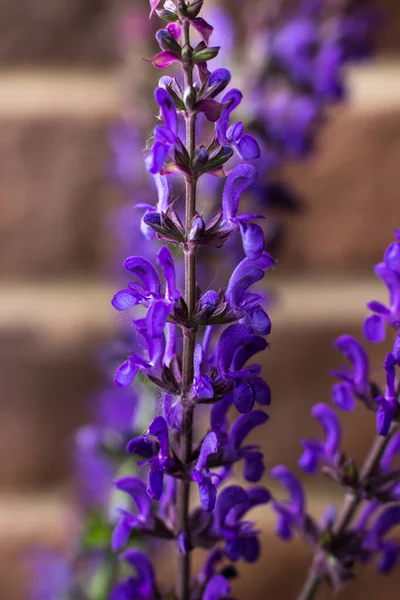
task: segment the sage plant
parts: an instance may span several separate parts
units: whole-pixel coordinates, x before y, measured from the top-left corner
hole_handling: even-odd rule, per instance
[[[390,535],[392,529],[400,524],[400,470],[394,463],[400,452],[400,390],[398,372],[400,363],[400,230],[395,230],[395,239],[385,251],[383,261],[375,266],[375,273],[387,287],[389,294],[389,306],[375,300],[366,304],[371,313],[364,322],[364,337],[372,343],[383,342],[389,330],[393,333],[392,349],[383,360],[384,389],[372,378],[368,355],[362,344],[355,338],[343,334],[334,344],[351,365],[333,372],[338,381],[332,387],[332,402],[342,411],[351,412],[358,401],[375,420],[377,435],[365,460],[360,466],[344,452],[341,446],[341,423],[338,415],[329,404],[319,403],[312,408],[312,415],[320,424],[323,431],[323,439],[303,439],[303,452],[299,460],[299,466],[305,473],[314,474],[320,470],[345,491],[346,496],[341,510],[337,513],[334,507],[328,507],[320,524],[307,512],[305,492],[299,479],[286,467],[279,465],[272,470],[272,476],[288,489],[289,497],[287,501],[273,501],[272,505],[277,515],[277,533],[283,540],[290,540],[296,530],[314,550],[314,560],[298,600],[309,600],[314,598],[322,581],[327,581],[336,592],[347,580],[354,577],[354,568],[357,563],[365,564],[376,557],[380,573],[390,573],[397,564],[400,557],[400,543]]]
[[[232,114],[243,98],[238,88],[226,91],[231,79],[228,69],[209,70],[209,63],[220,51],[209,43],[213,28],[200,16],[203,0],[160,3],[153,0],[150,7],[168,24],[155,35],[161,50],[150,62],[162,69],[176,62],[181,66],[183,79],[162,76],[154,96],[163,122],[155,127],[153,144],[146,159],[147,168],[155,177],[159,194],[158,204],[145,212],[142,223],[156,232],[159,239],[182,252],[184,259],[184,290],[179,289],[171,249],[165,244],[158,252],[156,265],[139,255],[126,258],[125,266],[135,279],[113,297],[113,305],[119,312],[141,304],[145,315],[132,323],[141,352],[132,351],[116,373],[115,384],[121,387],[129,387],[139,373],[152,382],[162,398],[161,414],[156,415],[143,435],[130,440],[126,451],[141,458],[148,469],[147,486],[140,478],[128,476],[117,481],[116,486],[132,498],[136,511],[122,510],[113,535],[113,548],[118,551],[126,546],[133,530],[170,541],[176,547],[177,563],[174,597],[184,600],[199,598],[216,598],[229,593],[226,564],[240,559],[250,562],[257,560],[260,551],[256,528],[245,517],[249,508],[269,502],[269,492],[259,485],[246,490],[237,484],[218,490],[235,463],[242,462],[245,480],[258,483],[265,471],[259,448],[244,443],[250,431],[268,421],[267,414],[253,405],[264,406],[270,404],[270,389],[260,376],[261,366],[247,363],[269,345],[265,339],[271,331],[270,319],[262,307],[262,295],[249,288],[263,279],[266,271],[274,266],[274,260],[266,252],[263,231],[256,222],[263,215],[238,213],[240,197],[256,179],[256,168],[247,162],[260,156],[259,144],[244,128],[241,122],[231,123]],[[197,265],[202,247],[221,248],[230,237],[240,234],[245,256],[234,270],[226,288],[221,290],[200,290],[197,279]],[[119,582],[110,596],[114,600],[162,598],[150,559],[137,550],[128,549],[122,557],[136,569],[138,575]],[[219,211],[206,222],[197,209],[197,187],[199,179],[206,174],[226,178]],[[169,203],[168,178],[173,174],[180,174],[184,188],[184,220],[180,218],[176,203]],[[191,552],[198,547],[210,549],[210,555],[202,572],[196,578],[191,571]],[[214,132],[208,140],[197,138],[197,122],[201,118],[214,124]],[[201,432],[196,414],[202,404],[211,405],[208,423]],[[191,511],[190,499],[192,487],[198,488],[200,507]],[[235,152],[241,162],[227,174],[225,165]],[[232,426],[228,425],[227,412],[232,405],[239,414]],[[196,45],[192,41],[196,33],[201,39]],[[185,124],[183,140],[181,134],[181,119]]]

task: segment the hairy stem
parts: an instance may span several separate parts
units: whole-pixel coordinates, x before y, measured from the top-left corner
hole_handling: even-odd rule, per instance
[[[386,437],[376,437],[364,462],[360,472],[360,486],[373,474],[391,438],[397,429],[395,425]],[[334,528],[334,534],[339,535],[344,532],[353,519],[363,499],[360,495],[355,492],[349,492],[346,497],[337,521]],[[321,577],[311,567],[297,600],[312,600],[315,596],[319,588],[322,581]]]
[[[193,380],[193,363],[196,340],[196,328],[185,329],[183,343],[182,378],[182,389],[183,421],[180,441],[181,459],[184,465],[188,465],[190,461],[192,452],[193,420],[194,407],[191,403],[189,393]],[[185,263],[185,301],[188,308],[190,320],[196,306],[196,253],[186,248],[184,257]],[[188,525],[190,494],[190,477],[185,475],[179,484],[178,503],[178,530],[189,539],[189,529]],[[189,553],[179,552],[177,568],[177,590],[179,600],[190,600],[191,557]],[[196,207],[196,195],[197,181],[194,176],[186,176],[185,221],[186,237],[188,237]],[[195,135],[196,115],[189,113],[185,116],[186,126],[186,146],[191,162],[194,156],[196,144]],[[185,89],[193,85],[193,64],[189,61],[184,64],[184,81]],[[183,46],[190,50],[189,25],[186,21],[183,26]]]

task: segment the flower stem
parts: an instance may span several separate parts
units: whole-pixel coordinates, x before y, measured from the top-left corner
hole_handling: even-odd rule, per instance
[[[387,446],[398,427],[394,425],[389,433],[386,437],[377,436],[374,441],[360,471],[360,487],[362,488],[367,479],[372,475],[378,465]],[[353,519],[363,499],[362,495],[352,491],[347,494],[337,521],[336,521],[333,533],[337,536],[344,532]],[[317,573],[311,567],[300,593],[297,597],[297,600],[312,600],[315,596],[319,588],[322,581],[321,576]]]
[[[184,330],[182,370],[182,394],[183,416],[182,429],[180,440],[181,459],[184,465],[188,465],[191,459],[192,447],[194,407],[191,402],[189,394],[193,379],[193,363],[196,340],[196,329],[192,327]],[[190,320],[196,306],[196,253],[186,248],[184,253],[185,269],[185,300],[188,310]],[[189,539],[189,527],[190,477],[185,475],[179,483],[178,504],[178,530]],[[190,600],[191,557],[189,553],[179,552],[177,568],[177,591],[179,600]],[[187,175],[186,179],[185,222],[186,237],[188,237],[196,208],[196,198],[197,178]],[[196,122],[196,115],[189,112],[185,117],[186,125],[186,146],[191,162],[194,156],[196,144],[195,134]],[[185,88],[193,86],[193,64],[189,60],[184,66],[184,80]],[[189,25],[186,21],[183,25],[183,45],[189,47],[190,43],[189,32]]]

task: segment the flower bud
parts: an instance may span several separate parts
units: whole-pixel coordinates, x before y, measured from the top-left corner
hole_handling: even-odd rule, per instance
[[[197,98],[196,89],[192,86],[188,86],[190,87],[187,87],[184,93],[184,99],[183,97],[185,107],[188,111],[192,111],[194,108],[196,104]]]
[[[206,62],[216,57],[220,51],[220,47],[200,47],[202,48],[195,49],[193,53],[193,59],[195,63]]]
[[[202,146],[196,150],[195,156],[193,162],[193,169],[197,171],[198,172],[202,172],[204,168],[207,164],[209,158],[209,154],[204,146]]]
[[[161,49],[165,51],[170,51],[180,56],[181,54],[181,47],[170,32],[166,29],[162,29],[156,32],[156,37],[157,41]]]
[[[186,10],[188,18],[192,19],[196,18],[200,12],[203,6],[204,0],[194,0],[194,1],[190,3],[191,4],[187,6],[187,10]]]

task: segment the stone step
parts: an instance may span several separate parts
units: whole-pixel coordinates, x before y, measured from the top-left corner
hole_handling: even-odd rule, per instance
[[[116,286],[63,281],[50,284],[22,285],[0,284],[0,395],[1,399],[0,455],[12,457],[10,461],[0,461],[0,489],[30,489],[54,481],[64,481],[70,472],[71,438],[74,428],[87,420],[87,399],[95,393],[102,381],[96,358],[117,327],[130,325],[130,315],[113,312],[109,301]],[[270,337],[271,348],[262,357],[265,376],[272,388],[273,402],[268,411],[271,418],[265,429],[254,434],[253,441],[262,445],[269,468],[281,461],[294,467],[300,453],[300,438],[320,433],[309,415],[312,405],[320,401],[329,401],[331,381],[330,370],[341,365],[341,358],[332,347],[332,341],[341,333],[353,333],[360,337],[365,301],[372,298],[385,301],[384,287],[372,279],[283,279],[276,270],[268,276],[268,283],[280,301],[271,311],[273,331]],[[374,418],[359,411],[354,414],[343,416],[344,450],[361,460],[374,436]],[[385,351],[380,345],[371,347],[373,373],[380,373]]]
[[[73,539],[76,518],[69,502],[67,493],[60,490],[48,493],[19,496],[0,495],[0,597],[9,600],[25,600],[29,586],[28,558],[35,547],[44,545],[64,553]],[[299,539],[289,543],[281,542],[274,534],[275,519],[270,507],[254,511],[253,517],[261,531],[262,557],[255,565],[238,563],[240,576],[233,584],[234,597],[240,599],[264,600],[268,598],[288,600],[296,597],[311,561],[310,551]],[[378,576],[373,565],[357,568],[357,579],[346,586],[340,596],[347,600],[364,597],[373,600],[383,597],[388,600],[398,600],[399,570],[389,577]],[[319,517],[327,504],[341,505],[342,496],[326,487],[321,487],[311,484],[308,488],[308,509],[314,516]],[[174,566],[170,546],[166,543],[154,560],[158,579],[162,589],[173,582]],[[204,559],[204,553],[197,551],[193,555],[195,572],[200,568]],[[327,599],[333,596],[325,584],[317,597]]]
[[[117,117],[119,106],[116,79],[111,73],[40,71],[0,71],[0,128],[2,132],[0,145],[0,276],[31,277],[100,273],[108,265],[114,244],[110,228],[110,219],[114,207],[122,201],[122,196],[107,176],[109,155],[108,128]],[[290,166],[285,173],[289,182],[306,199],[303,214],[282,217],[287,229],[286,246],[280,257],[282,268],[296,270],[369,268],[380,257],[398,217],[397,168],[399,151],[400,109],[399,63],[387,60],[350,73],[352,99],[348,106],[333,113],[319,143],[320,153],[305,163]],[[149,128],[153,118],[146,112],[149,122]],[[142,97],[140,106],[147,104]]]

